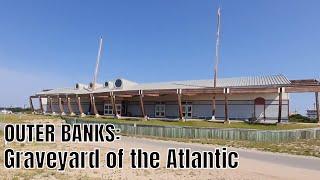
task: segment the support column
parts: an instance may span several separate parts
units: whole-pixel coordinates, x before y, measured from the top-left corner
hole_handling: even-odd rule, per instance
[[[266,102],[264,102],[264,110],[263,114],[264,112],[264,118],[263,116],[265,122],[266,120]],[[288,117],[289,117],[289,116],[288,115]]]
[[[45,113],[44,110],[42,102],[42,99],[40,95],[39,97],[39,103],[40,109],[40,113],[44,114]]]
[[[278,105],[279,103],[278,112],[278,123],[281,123],[282,117],[282,102],[283,88],[278,88],[279,97],[279,101]]]
[[[179,119],[184,122],[186,121],[184,117],[183,118],[182,105],[181,97],[182,95],[182,90],[181,89],[177,89],[177,95],[179,110]]]
[[[229,118],[228,107],[228,96],[230,91],[229,88],[225,88],[224,91],[225,96],[224,97],[224,108],[225,116],[224,123],[230,124]]]
[[[288,98],[287,102],[288,106],[287,104],[288,108],[288,112],[287,110],[288,118],[288,122],[290,118],[290,100],[289,99],[291,98]]]
[[[93,107],[93,112],[97,118],[98,117],[100,116],[97,110],[95,102],[95,98],[92,93],[91,95],[90,93],[90,97],[91,103]]]
[[[320,114],[319,99],[319,92],[315,92],[316,107],[317,120],[320,125]]]
[[[60,112],[61,115],[65,115],[65,113],[62,105],[62,101],[61,97],[58,97],[58,100]]]
[[[56,115],[56,114],[53,110],[53,100],[50,96],[50,105],[52,113],[52,115]]]
[[[51,99],[49,95],[47,98],[47,110],[48,114],[50,112],[52,112]]]
[[[147,116],[145,113],[145,109],[143,100],[144,94],[143,96],[143,92],[141,89],[139,92],[140,102],[140,106],[142,115],[145,120],[147,120],[148,117]]]
[[[83,110],[81,104],[81,99],[79,95],[77,98],[77,102],[80,115],[80,117],[84,117],[85,115],[83,112]]]
[[[113,109],[113,111],[115,118],[119,118],[119,116],[117,112],[115,96],[112,91],[111,93],[110,91],[110,98]]]
[[[216,109],[216,99],[215,94],[212,99],[212,116],[211,120],[215,120],[216,118],[215,119]]]
[[[35,112],[33,104],[32,97],[30,95],[29,99],[30,107],[32,114],[36,113]]]
[[[70,100],[71,101],[70,97],[66,96],[68,108],[70,116],[74,116],[75,115],[72,108],[71,104]]]

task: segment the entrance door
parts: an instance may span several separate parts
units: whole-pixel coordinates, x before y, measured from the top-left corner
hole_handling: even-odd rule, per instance
[[[260,97],[258,98],[256,98],[255,101],[255,107],[254,112],[255,110],[255,116],[258,120],[261,119],[265,119],[265,99]]]
[[[118,116],[119,115],[123,115],[121,114],[122,110],[122,105],[120,104],[115,104]]]
[[[185,104],[183,105],[182,106],[182,113],[185,118],[192,118],[192,105],[190,104]]]
[[[255,117],[258,119],[260,119],[264,118],[264,105],[255,105],[255,114],[256,112]]]
[[[114,115],[113,113],[113,109],[112,104],[104,104],[104,115]],[[116,106],[117,114],[121,115],[122,109],[122,105],[120,104],[116,104]]]

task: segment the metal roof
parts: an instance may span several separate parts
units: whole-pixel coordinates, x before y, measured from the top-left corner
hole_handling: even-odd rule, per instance
[[[87,89],[63,88],[50,90],[37,93],[37,95],[60,94],[83,94],[104,92],[117,91],[141,90],[145,90],[168,89],[185,89],[204,88],[213,87],[213,80],[188,80],[186,81],[174,81],[170,82],[148,83],[132,84],[129,86],[125,86],[119,89],[115,88],[110,89],[103,87],[99,88],[94,91]],[[221,78],[217,80],[217,87],[265,87],[272,86],[289,85],[292,83],[283,75],[272,75],[268,76],[261,76],[245,77],[225,78]]]

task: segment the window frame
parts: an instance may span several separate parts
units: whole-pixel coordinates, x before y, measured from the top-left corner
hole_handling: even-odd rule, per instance
[[[157,102],[155,105],[155,117],[162,118],[166,117],[166,107],[164,103],[162,102]]]
[[[113,107],[111,103],[105,103],[104,106],[104,115],[114,115],[113,111]],[[115,104],[117,110],[117,114],[121,115],[122,109],[122,104]],[[107,107],[109,108],[106,108]]]

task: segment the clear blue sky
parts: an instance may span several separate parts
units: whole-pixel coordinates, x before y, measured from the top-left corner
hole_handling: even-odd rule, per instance
[[[92,79],[98,46],[98,39],[101,34],[104,38],[105,44],[99,76],[100,81],[121,77],[140,82],[146,82],[195,79],[208,79],[213,77],[213,70],[216,23],[216,12],[218,5],[218,1],[210,0],[133,0],[69,1],[58,0],[52,1],[46,0],[18,1],[8,0],[0,2],[0,74],[1,78],[0,101],[0,106],[9,105],[21,105],[26,104],[28,95],[45,88],[72,86],[77,82],[88,82]],[[299,0],[266,0],[262,1],[244,0],[221,0],[222,12],[221,60],[219,66],[219,77],[225,77],[281,74],[286,75],[289,79],[304,78],[319,78],[320,56],[320,1],[316,0],[303,1]],[[302,96],[294,96],[292,108],[303,111],[313,103],[313,94]]]

